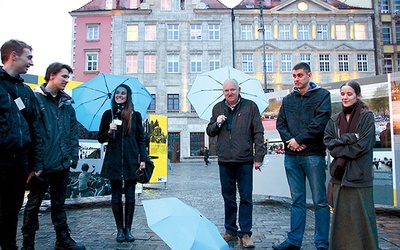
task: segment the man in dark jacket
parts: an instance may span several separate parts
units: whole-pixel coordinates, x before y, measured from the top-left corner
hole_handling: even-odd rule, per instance
[[[265,153],[263,141],[263,127],[259,110],[257,106],[253,101],[241,98],[240,93],[240,88],[236,79],[227,79],[223,85],[223,91],[225,99],[214,106],[211,119],[207,127],[207,134],[211,137],[218,136],[217,143],[217,151],[222,195],[224,199],[225,207],[225,227],[226,231],[222,237],[228,241],[240,238],[244,248],[253,248],[254,244],[251,238],[252,232],[252,214],[253,164],[255,169],[259,170],[262,164]],[[237,184],[240,196],[239,215],[239,231],[236,223],[237,219],[236,186]]]
[[[16,245],[16,237],[18,218],[18,214],[23,202],[28,172],[35,171],[35,173],[39,172],[43,166],[42,156],[43,152],[43,147],[40,135],[40,126],[38,118],[38,111],[33,92],[28,86],[24,84],[20,74],[24,74],[33,64],[32,48],[24,42],[17,40],[9,40],[2,45],[1,50],[1,59],[4,66],[0,70],[0,248],[4,250],[14,249],[18,249]]]
[[[278,116],[276,127],[285,146],[285,158],[284,162],[287,178],[292,196],[290,230],[288,233],[288,238],[282,244],[273,246],[273,249],[279,250],[288,249],[300,249],[302,244],[306,221],[306,178],[308,179],[311,189],[315,212],[315,244],[318,250],[323,249],[328,249],[329,241],[330,210],[326,200],[326,178],[325,145],[323,144],[324,130],[327,123],[331,115],[331,101],[329,92],[310,81],[312,74],[308,63],[299,63],[293,67],[293,77],[295,86],[293,92],[284,97]]]
[[[34,249],[35,233],[39,229],[38,212],[44,196],[50,186],[52,221],[55,229],[57,237],[55,249],[86,249],[83,245],[76,243],[70,236],[70,231],[67,222],[65,207],[66,190],[69,180],[69,175],[70,167],[76,168],[78,160],[79,146],[78,127],[74,109],[71,104],[74,100],[63,91],[69,80],[72,69],[70,66],[59,63],[53,63],[47,68],[45,78],[46,83],[34,89],[36,97],[40,110],[40,117],[42,128],[42,137],[44,141],[44,166],[43,171],[38,177],[32,176],[30,187],[30,191],[24,213],[24,220],[22,228],[23,238],[23,249]]]

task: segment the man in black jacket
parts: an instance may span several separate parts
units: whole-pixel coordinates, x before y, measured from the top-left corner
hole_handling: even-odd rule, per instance
[[[69,179],[70,166],[75,169],[78,161],[79,145],[78,127],[74,109],[72,106],[73,99],[63,91],[68,83],[72,69],[70,66],[56,62],[49,65],[46,71],[45,78],[46,83],[34,89],[36,97],[40,110],[40,119],[42,127],[42,137],[44,141],[44,165],[43,172],[37,177],[32,175],[30,191],[24,213],[24,220],[22,228],[23,236],[23,249],[34,249],[35,233],[39,229],[38,212],[46,191],[50,188],[52,221],[55,229],[57,238],[56,242],[55,249],[75,249],[80,250],[86,248],[81,244],[76,243],[70,236],[70,231],[67,222],[65,207],[66,192]]]
[[[38,118],[38,111],[33,92],[24,82],[20,75],[26,73],[29,67],[33,65],[32,57],[32,48],[24,42],[17,40],[9,40],[2,45],[1,50],[1,59],[4,66],[0,70],[0,248],[4,250],[14,249],[18,249],[16,245],[16,237],[18,218],[18,214],[23,202],[28,172],[33,171],[37,173],[42,170],[43,164],[42,158],[43,148],[42,141],[40,135],[40,126]]]
[[[255,169],[259,170],[262,164],[265,153],[263,133],[264,131],[259,110],[257,106],[253,101],[241,98],[239,83],[234,79],[227,79],[223,85],[223,91],[225,99],[214,106],[211,119],[207,127],[207,134],[211,137],[218,136],[217,143],[217,149],[222,195],[224,199],[225,211],[225,227],[226,231],[222,237],[227,241],[234,240],[240,238],[244,248],[254,248],[254,244],[251,238],[252,220],[252,214],[253,164]],[[237,225],[237,214],[236,191],[238,188],[240,196],[239,215],[239,229]]]

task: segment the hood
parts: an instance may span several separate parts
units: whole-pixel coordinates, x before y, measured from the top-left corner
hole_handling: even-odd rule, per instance
[[[74,103],[74,101],[71,96],[70,96],[65,92],[61,90],[59,90],[60,102],[61,103],[70,104]],[[46,83],[41,84],[43,85],[37,86],[32,90],[36,93],[38,93],[42,95],[48,97],[46,96],[51,96],[49,92],[45,90]]]
[[[306,94],[305,95],[309,92],[314,91],[320,88],[320,86],[313,82],[310,82],[310,86]],[[295,92],[300,93],[297,86],[293,87],[293,92]]]
[[[24,81],[25,80],[18,75],[17,77],[14,77],[10,75],[1,67],[0,70],[0,78],[1,78],[8,81],[15,83],[23,83]]]

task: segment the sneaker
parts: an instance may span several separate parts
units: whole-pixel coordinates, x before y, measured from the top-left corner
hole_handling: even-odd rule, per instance
[[[287,241],[282,242],[281,244],[272,246],[273,249],[276,250],[300,250],[300,247],[296,246],[292,244]]]
[[[255,246],[250,236],[246,234],[241,238],[242,244],[242,246],[245,248],[254,248]]]
[[[237,239],[237,236],[232,235],[227,232],[225,232],[222,236],[222,237],[226,242]]]

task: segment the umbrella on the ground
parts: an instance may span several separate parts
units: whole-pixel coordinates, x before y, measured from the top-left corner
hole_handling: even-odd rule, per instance
[[[72,91],[72,96],[75,102],[74,107],[76,111],[77,119],[88,131],[97,131],[99,127],[101,118],[105,110],[110,109],[111,107],[111,99],[117,86],[123,83],[129,86],[132,90],[132,99],[135,110],[141,113],[142,119],[144,119],[149,105],[152,99],[151,95],[145,87],[140,82],[137,78],[133,77],[108,74],[104,74],[102,73],[74,89]]]
[[[223,83],[228,79],[235,78],[238,82],[241,89],[240,93],[243,98],[252,100],[256,103],[261,114],[266,109],[269,104],[269,102],[263,90],[260,82],[258,79],[251,76],[229,66],[226,67],[200,74],[196,78],[189,92],[187,97],[200,118],[208,121],[212,115],[212,110],[215,104],[224,99],[223,90]]]
[[[229,250],[229,247],[218,231],[217,227],[206,218],[196,209],[184,203],[177,198],[171,197],[173,198],[167,198],[152,200],[146,200],[142,201],[145,211],[148,225],[171,249],[175,250],[179,249],[186,250],[192,249],[205,250],[203,249],[212,250]]]

